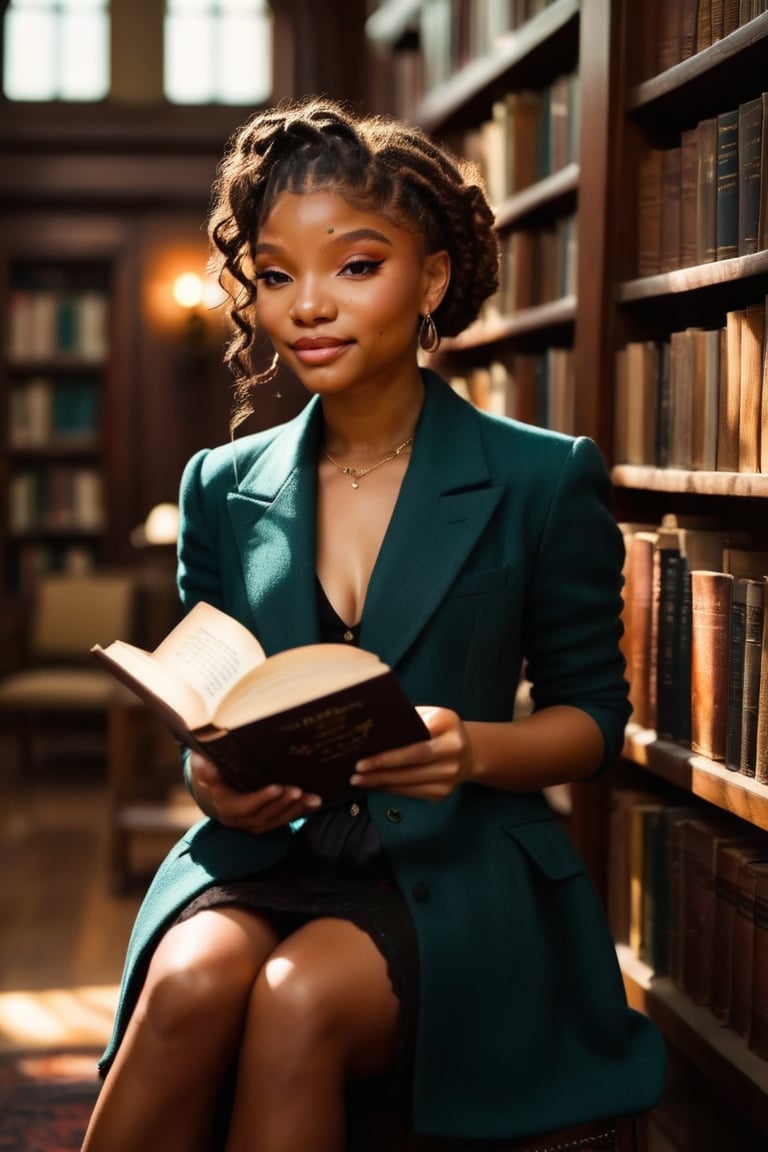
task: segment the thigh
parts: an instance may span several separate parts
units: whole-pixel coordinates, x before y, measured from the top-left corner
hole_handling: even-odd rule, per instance
[[[277,945],[263,967],[264,977],[278,1003],[278,1012],[286,1006],[313,1016],[319,1028],[328,1027],[341,1042],[347,1053],[349,1071],[355,1075],[366,1076],[381,1075],[392,1066],[397,1047],[400,1004],[390,982],[385,958],[369,935],[350,921],[332,918],[322,918],[307,923]]]
[[[279,940],[279,935],[268,919],[249,911],[227,907],[204,910],[172,926],[161,939],[151,959],[147,976],[139,1001],[139,1011],[148,1002],[166,1007],[172,1016],[177,1009],[198,1007],[201,1011],[211,1005],[241,1002],[248,997],[261,968]]]

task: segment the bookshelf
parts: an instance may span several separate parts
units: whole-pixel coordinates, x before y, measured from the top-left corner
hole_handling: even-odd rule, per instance
[[[6,322],[2,360],[2,424],[7,451],[4,484],[8,497],[0,534],[3,589],[9,593],[28,593],[38,571],[52,569],[83,570],[103,561],[108,506],[106,436],[109,396],[109,344],[110,264],[105,261],[58,260],[13,258],[8,264]]]
[[[393,86],[407,73],[410,83],[401,87],[401,100],[391,111],[407,115],[454,150],[475,160],[483,173],[495,208],[501,255],[501,288],[477,322],[457,339],[444,341],[433,365],[458,387],[465,386],[474,397],[482,393],[494,409],[568,431],[586,430],[600,440],[603,415],[600,406],[574,384],[578,371],[592,374],[604,355],[600,333],[608,302],[603,230],[590,238],[590,229],[604,214],[609,103],[599,85],[580,83],[584,61],[609,52],[610,21],[601,0],[482,4],[473,0],[443,0],[406,4],[394,2],[380,4],[368,26],[380,46],[388,47]],[[582,268],[577,257],[585,234],[592,249],[589,269]],[[591,131],[582,135],[579,126],[588,117]],[[476,381],[489,375],[491,386]]]
[[[618,519],[628,525],[656,525],[669,513],[681,524],[720,527],[726,536],[747,531],[752,549],[764,551],[768,478],[756,455],[745,464],[744,447],[754,450],[761,437],[759,410],[764,385],[765,336],[759,336],[758,361],[748,369],[728,341],[731,320],[752,308],[764,316],[768,291],[768,252],[764,232],[752,245],[735,255],[720,241],[749,217],[739,198],[748,173],[744,136],[736,135],[734,170],[728,174],[724,115],[765,102],[765,55],[768,48],[768,14],[761,5],[677,4],[639,6],[625,0],[614,7],[621,46],[613,154],[617,159],[612,198],[618,207],[609,220],[614,254],[613,299],[607,335],[613,355],[599,390],[617,418],[609,447]],[[681,970],[655,971],[622,941],[619,954],[630,1001],[656,1019],[670,1045],[676,1095],[661,1106],[658,1122],[677,1148],[716,1149],[724,1139],[744,1148],[763,1147],[768,1129],[768,1060],[755,1050],[755,1024],[736,1027],[733,1016],[716,1014],[715,996],[697,1003]],[[675,917],[691,928],[686,900],[703,899],[697,948],[717,958],[724,939],[719,910],[727,903],[719,837],[733,839],[768,859],[768,784],[694,750],[695,732],[663,740],[650,722],[629,724],[625,741],[621,786],[641,789],[683,810],[669,822],[679,830],[673,866],[699,878],[681,899]],[[633,420],[654,433],[637,461],[628,463],[627,392],[620,390],[622,371],[636,390],[645,387],[620,358],[632,344],[653,346],[649,406],[635,409]],[[712,455],[705,463],[688,458],[674,438],[675,419],[694,425],[706,409]],[[709,668],[708,709],[719,692],[733,701],[733,649],[724,668]],[[687,362],[683,333],[712,332],[711,372],[700,352]],[[709,824],[705,865],[685,843],[686,820]],[[703,1084],[709,1102],[704,1110],[711,1129],[693,1132],[680,1116],[695,1106]],[[736,454],[726,459],[725,446],[733,433],[734,409],[725,408],[724,394],[736,381],[736,394]],[[698,620],[677,605],[680,646],[691,636]],[[746,961],[753,1002],[762,995],[758,961]],[[652,888],[641,846],[635,859],[635,881]],[[768,182],[764,150],[757,171],[764,215]],[[617,818],[609,796],[609,859]],[[716,125],[714,152],[708,152],[706,121]],[[678,663],[679,675],[691,674],[691,652]],[[693,545],[683,569],[717,566],[696,563]],[[748,388],[757,396],[756,409],[744,405]],[[750,914],[754,908],[742,891],[736,894]],[[666,385],[673,408],[660,407]],[[628,656],[634,675],[649,674]],[[686,145],[693,158],[686,183]],[[637,594],[628,575],[627,601]],[[727,8],[730,30],[718,25]],[[658,628],[661,608],[649,608]],[[735,1126],[725,1137],[723,1116]],[[651,665],[663,658],[651,647]],[[764,149],[768,125],[763,116],[762,137]],[[768,707],[761,689],[760,711]]]
[[[562,349],[572,358],[572,396],[564,429],[596,439],[612,471],[617,519],[627,526],[657,526],[666,513],[682,522],[705,517],[751,536],[754,548],[767,549],[768,466],[682,466],[657,454],[638,462],[625,457],[620,354],[629,344],[670,345],[672,334],[703,329],[724,334],[710,340],[710,351],[724,349],[730,314],[765,305],[768,295],[768,234],[764,231],[738,255],[703,249],[705,212],[698,199],[706,121],[763,101],[760,228],[768,222],[768,127],[765,62],[768,49],[768,14],[763,3],[607,0],[575,0],[481,5],[468,0],[380,3],[381,46],[388,47],[406,105],[388,110],[410,117],[458,151],[485,164],[504,261],[510,238],[525,237],[572,216],[579,254],[570,284],[546,299],[501,298],[461,337],[444,343],[434,365],[454,383],[465,381],[469,398],[518,418],[557,425],[546,405],[531,401],[525,390],[545,387],[538,369],[524,379],[519,368]],[[719,1152],[724,1147],[763,1148],[768,1130],[768,1062],[749,1041],[683,990],[679,974],[653,970],[617,935],[618,952],[630,1001],[653,1016],[667,1039],[672,1057],[669,1094],[651,1128],[649,1150]],[[571,832],[611,912],[617,796],[635,790],[709,824],[723,821],[729,835],[768,848],[768,785],[692,750],[691,741],[660,739],[654,727],[631,723],[617,772],[572,790]],[[521,188],[498,181],[509,142],[492,122],[511,95],[551,89],[561,76],[575,75],[575,151],[551,170],[541,170]],[[691,370],[689,422],[715,410],[703,404],[704,377]],[[492,12],[485,37],[460,32],[481,9]],[[657,434],[657,408],[633,408],[633,420]],[[655,210],[656,246],[648,269],[646,211]],[[656,152],[654,181],[660,180],[662,153],[668,184],[649,186],[647,156]],[[696,156],[696,204],[680,199],[689,192],[692,157]],[[746,440],[768,436],[765,410],[761,427]],[[496,23],[499,7],[508,14],[505,30]],[[766,364],[767,312],[761,354]]]

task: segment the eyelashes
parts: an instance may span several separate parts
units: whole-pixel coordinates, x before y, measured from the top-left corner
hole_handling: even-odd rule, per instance
[[[339,272],[339,276],[345,276],[349,278],[361,278],[375,274],[384,263],[384,259],[373,259],[357,257],[352,259],[342,266]],[[255,272],[255,281],[264,283],[270,287],[277,287],[292,282],[289,274],[278,269],[270,268]]]

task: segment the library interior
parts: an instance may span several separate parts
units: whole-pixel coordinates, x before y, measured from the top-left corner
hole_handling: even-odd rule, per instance
[[[122,638],[152,650],[181,619],[176,583],[179,482],[185,465],[197,450],[227,441],[232,394],[220,287],[210,272],[205,224],[212,186],[227,139],[255,110],[297,97],[324,93],[360,111],[404,118],[479,167],[494,210],[500,262],[499,287],[470,328],[420,356],[466,400],[491,414],[595,440],[610,473],[614,515],[624,539],[622,648],[632,710],[619,758],[598,777],[547,792],[604,905],[629,1005],[653,1019],[667,1048],[666,1088],[659,1105],[633,1123],[632,1152],[755,1152],[768,1146],[768,592],[768,0],[257,0],[240,2],[3,0],[0,112],[0,863],[0,1147],[33,1148],[11,1132],[14,1091],[26,1068],[66,1052],[91,1063],[109,1038],[131,926],[155,868],[201,813],[184,784],[177,741],[163,723],[94,661],[90,647]],[[289,421],[306,403],[299,381],[280,367],[237,437]],[[254,371],[268,368],[272,349],[256,341]],[[630,1142],[556,1146],[630,1150]],[[197,89],[182,65],[194,61]]]

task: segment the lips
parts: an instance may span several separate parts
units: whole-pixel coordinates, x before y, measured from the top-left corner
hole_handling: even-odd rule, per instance
[[[299,359],[304,363],[310,364],[327,363],[343,353],[350,346],[351,342],[328,337],[319,337],[315,338],[303,338],[293,343],[293,349]]]

